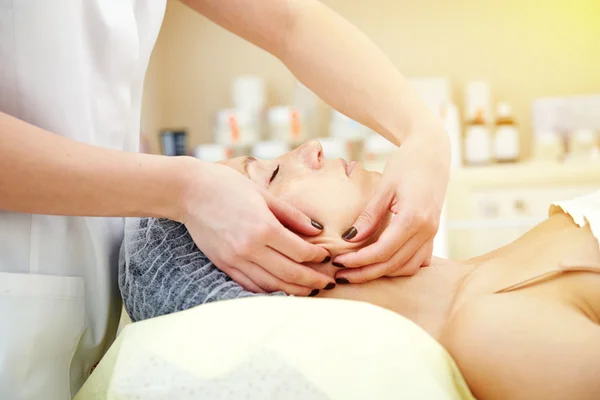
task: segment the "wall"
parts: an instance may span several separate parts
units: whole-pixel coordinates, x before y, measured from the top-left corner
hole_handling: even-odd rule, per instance
[[[530,112],[534,98],[542,96],[600,93],[600,23],[600,2],[596,0],[549,1],[437,0],[373,0],[366,2],[351,0],[328,0],[324,2],[362,29],[390,58],[406,76],[446,76],[452,79],[456,101],[462,106],[462,90],[464,83],[472,79],[484,78],[491,82],[495,99],[510,102],[523,129],[523,146],[527,154],[530,144]],[[278,60],[211,23],[176,1],[169,1],[163,27],[152,59],[146,86],[145,107],[151,107],[153,111],[144,110],[144,125],[148,132],[156,133],[160,127],[184,126],[189,129],[192,145],[211,140],[211,117],[217,109],[229,106],[229,89],[232,78],[239,74],[256,74],[266,78],[271,90],[270,99],[273,104],[286,102],[291,94],[294,79]]]

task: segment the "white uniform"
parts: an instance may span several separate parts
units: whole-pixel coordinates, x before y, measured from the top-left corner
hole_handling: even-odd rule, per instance
[[[139,143],[139,123],[144,75],[164,14],[167,0],[1,0],[0,5],[0,111],[66,137],[103,147],[136,151]],[[121,305],[117,284],[117,257],[123,229],[121,218],[87,218],[21,214],[0,211],[0,399],[12,400],[33,399],[69,399],[82,385],[92,366],[98,362],[115,336]]]

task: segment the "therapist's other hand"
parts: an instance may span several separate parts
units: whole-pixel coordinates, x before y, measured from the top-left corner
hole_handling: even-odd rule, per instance
[[[332,283],[334,279],[301,264],[305,262],[321,262],[330,255],[324,248],[308,243],[292,232],[289,228],[300,234],[312,236],[320,233],[319,225],[294,207],[274,196],[231,168],[218,164],[193,161],[202,166],[193,172],[202,175],[194,184],[193,176],[183,200],[185,213],[182,219],[196,244],[215,265],[246,289],[256,293],[268,293],[279,291],[301,296],[305,296]]]
[[[438,229],[440,216],[449,177],[450,150],[448,137],[442,127],[435,124],[433,134],[411,135],[388,161],[376,192],[364,211],[349,230],[344,235],[344,239],[351,242],[364,240],[374,233],[390,211],[393,215],[390,222],[376,242],[357,251],[338,256],[333,261],[347,267],[336,274],[336,278],[344,278],[352,283],[366,282],[384,276],[394,276],[413,275],[420,267],[429,265],[432,257],[433,241]]]

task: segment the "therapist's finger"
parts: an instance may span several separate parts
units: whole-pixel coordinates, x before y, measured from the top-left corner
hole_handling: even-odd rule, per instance
[[[377,264],[384,263],[391,259],[405,244],[414,234],[408,223],[398,216],[392,219],[389,225],[381,234],[377,241],[355,252],[348,253],[338,256],[334,260],[335,263],[340,264],[347,268],[357,268]],[[413,252],[401,261],[405,262],[419,248],[417,247]]]
[[[390,274],[403,268],[407,261],[411,259],[418,251],[422,245],[423,241],[419,236],[414,235],[401,249],[388,260],[383,262],[352,269],[342,269],[336,273],[336,279],[342,278],[347,280],[351,283],[362,283],[376,279]],[[404,275],[409,275],[408,269]]]
[[[428,254],[421,265],[422,267],[430,266],[432,261],[433,253],[434,240],[432,239],[426,243],[427,254]]]
[[[246,290],[255,293],[262,294],[267,293],[257,285],[241,271],[235,268],[228,267],[224,267],[220,269],[225,273],[232,279]]]
[[[267,191],[263,189],[262,194],[270,210],[281,223],[293,231],[302,235],[313,236],[320,234],[322,232],[323,228],[322,224],[317,221],[314,221],[299,210],[287,202],[278,198]]]
[[[316,293],[317,290],[302,286],[285,282],[264,269],[260,266],[252,262],[247,261],[240,265],[240,269],[243,269],[244,273],[264,291],[267,293],[271,293],[281,291],[285,292],[287,294],[299,296],[307,296],[312,293]]]
[[[264,268],[268,272],[284,282],[306,287],[312,289],[322,289],[331,284],[335,284],[334,279],[331,277],[316,271],[308,266],[294,262],[274,249],[267,249],[261,260],[255,262]],[[319,262],[324,261],[319,259]]]
[[[376,191],[364,210],[359,216],[352,226],[343,233],[342,238],[347,241],[356,242],[364,240],[376,231],[379,225],[388,212],[393,198],[393,191],[387,188]]]
[[[280,226],[269,239],[268,243],[270,247],[297,263],[306,263],[310,262],[315,263],[320,263],[330,257],[330,253],[322,247],[308,242],[284,227]]]
[[[401,267],[387,276],[393,277],[404,276],[412,276],[422,267],[430,265],[433,242],[429,241],[421,247],[413,257],[412,257]]]

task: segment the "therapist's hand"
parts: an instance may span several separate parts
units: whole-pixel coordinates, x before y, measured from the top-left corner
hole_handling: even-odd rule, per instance
[[[420,135],[411,135],[388,161],[376,192],[366,208],[353,225],[346,233],[344,238],[351,242],[364,240],[373,234],[390,211],[393,215],[390,222],[376,242],[357,251],[338,256],[333,261],[347,267],[336,274],[336,278],[344,278],[351,283],[365,282],[384,276],[412,275],[422,266],[430,265],[433,247],[433,240],[438,230],[440,216],[449,177],[450,150],[448,137],[443,129],[434,124],[433,132]]]
[[[300,263],[307,262],[321,262],[330,255],[324,248],[308,243],[286,227],[300,234],[312,236],[320,233],[319,224],[313,224],[311,219],[292,206],[274,196],[231,168],[218,164],[197,162],[199,168],[191,173],[192,179],[183,198],[185,214],[182,219],[196,244],[215,265],[246,289],[258,293],[268,293],[278,291],[304,296],[333,282],[333,278],[318,272]],[[194,183],[193,176],[199,176],[198,180]]]

